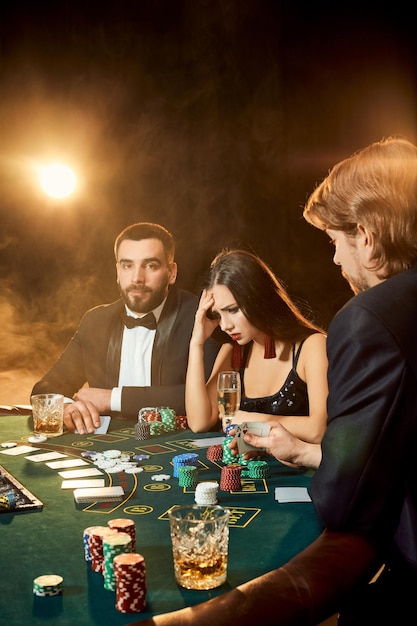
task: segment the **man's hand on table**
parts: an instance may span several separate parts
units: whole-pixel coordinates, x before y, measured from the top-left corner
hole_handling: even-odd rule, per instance
[[[100,414],[107,414],[109,410],[111,390],[107,390],[86,388],[81,390],[74,395],[74,402],[64,404],[64,424],[67,429],[71,431],[75,430],[80,434],[91,434],[101,425]],[[105,397],[109,397],[107,409],[105,403]]]

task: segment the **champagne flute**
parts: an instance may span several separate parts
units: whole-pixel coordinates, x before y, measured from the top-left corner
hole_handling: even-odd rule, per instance
[[[217,387],[217,402],[220,416],[221,416],[223,424],[223,428],[232,422],[232,419],[239,409],[241,397],[241,386],[240,373],[237,371],[223,371],[218,374]]]

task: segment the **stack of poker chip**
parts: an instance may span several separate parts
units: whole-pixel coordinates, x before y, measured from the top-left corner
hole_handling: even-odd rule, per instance
[[[139,419],[137,423],[135,425],[135,438],[138,440],[145,440],[150,439],[151,435],[150,427],[150,423],[143,419]]]
[[[247,463],[248,474],[250,478],[254,479],[259,478],[267,478],[269,475],[269,470],[268,463],[263,460],[254,460]]]
[[[141,440],[148,439],[153,435],[158,434],[158,430],[161,430],[161,419],[158,408],[154,407],[144,407],[139,410],[138,415],[138,421],[135,427],[136,440],[137,439]],[[157,424],[159,425],[155,428],[151,425]]]
[[[124,518],[113,519],[108,521],[107,524],[109,528],[115,529],[119,532],[126,533],[130,535],[132,543],[132,547],[131,551],[134,552],[136,551],[136,530],[134,521],[130,519]]]
[[[108,590],[115,591],[116,589],[116,585],[114,569],[114,559],[117,555],[125,553],[132,553],[132,542],[131,537],[128,533],[118,532],[114,535],[108,536],[103,538],[103,566],[104,588]]]
[[[182,416],[176,415],[176,428],[182,430],[187,430],[188,428],[188,422],[186,416]]]
[[[53,575],[43,575],[38,577],[34,579],[33,584],[33,593],[34,595],[43,597],[60,595],[62,592],[62,587],[63,579],[61,576],[52,574]]]
[[[225,428],[225,435],[228,436],[229,436],[231,431],[235,429],[237,425],[235,424],[227,424]]]
[[[174,468],[173,473],[174,477],[178,478],[178,473],[179,467],[184,466],[197,466],[198,462],[198,454],[194,453],[185,453],[172,458]]]
[[[236,464],[234,465],[230,464],[222,468],[221,472],[220,485],[220,489],[223,491],[241,491],[241,476],[242,466]]]
[[[248,459],[244,459],[244,452],[237,457],[235,457],[236,460],[234,461],[241,465],[247,466],[247,465],[249,461]]]
[[[194,466],[184,465],[178,466],[178,472],[179,486],[186,487],[194,488],[197,484],[198,480],[198,468]]]
[[[216,445],[212,445],[207,449],[206,458],[211,461],[222,461],[223,455],[223,449],[222,444],[214,444]]]
[[[168,407],[160,407],[158,408],[162,423],[164,424],[165,430],[167,432],[171,432],[176,430],[176,414],[174,410]]]
[[[96,526],[90,532],[88,540],[91,559],[91,569],[95,572],[103,572],[103,562],[104,558],[103,551],[103,539],[108,536],[117,534],[119,531],[103,526]]]
[[[151,436],[157,436],[161,435],[166,432],[166,428],[164,424],[160,421],[153,421],[149,423],[150,431]]]
[[[230,449],[228,444],[232,442],[234,438],[234,437],[230,436],[226,436],[223,441],[222,444],[222,448],[223,452],[222,457],[222,462],[227,465],[228,464],[234,464],[236,461],[236,457],[232,453],[231,449]]]
[[[218,503],[217,496],[219,485],[217,482],[208,482],[202,482],[197,484],[195,491],[195,500],[196,504],[201,505],[214,505]]]
[[[142,555],[136,553],[122,554],[116,556],[113,561],[114,567],[116,590],[116,609],[123,613],[139,612],[145,609],[146,603],[146,568],[144,558]]]
[[[90,562],[92,558],[91,555],[89,544],[89,540],[90,536],[95,529],[98,528],[104,528],[101,526],[92,526],[85,528],[83,532],[83,541],[84,551],[85,561]]]
[[[143,419],[149,423],[157,421],[161,422],[159,411],[157,407],[145,407],[141,409],[140,408],[138,415],[138,419]]]

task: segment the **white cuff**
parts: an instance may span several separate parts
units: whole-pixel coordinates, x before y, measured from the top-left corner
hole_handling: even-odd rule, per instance
[[[121,410],[121,404],[122,388],[120,387],[116,387],[112,389],[111,396],[110,405],[111,411],[115,411],[120,412]]]

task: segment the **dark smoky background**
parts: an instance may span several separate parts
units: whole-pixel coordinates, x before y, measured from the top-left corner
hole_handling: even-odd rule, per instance
[[[332,262],[332,250],[325,235],[303,222],[302,211],[305,199],[334,163],[382,136],[400,133],[416,141],[416,42],[412,12],[400,2],[386,7],[371,2],[343,3],[260,0],[143,0],[34,2],[2,0],[0,7],[1,46],[0,87],[1,142],[0,147],[0,404],[28,403],[32,385],[60,354],[86,308],[118,298],[112,245],[121,228],[139,220],[159,221],[176,236],[180,286],[199,293],[200,278],[215,254],[225,246],[246,246],[262,256],[286,284],[292,296],[306,304],[323,327],[352,294]],[[50,200],[40,191],[35,175],[36,165],[49,159],[61,160],[74,167],[80,178],[80,191],[65,201]]]

